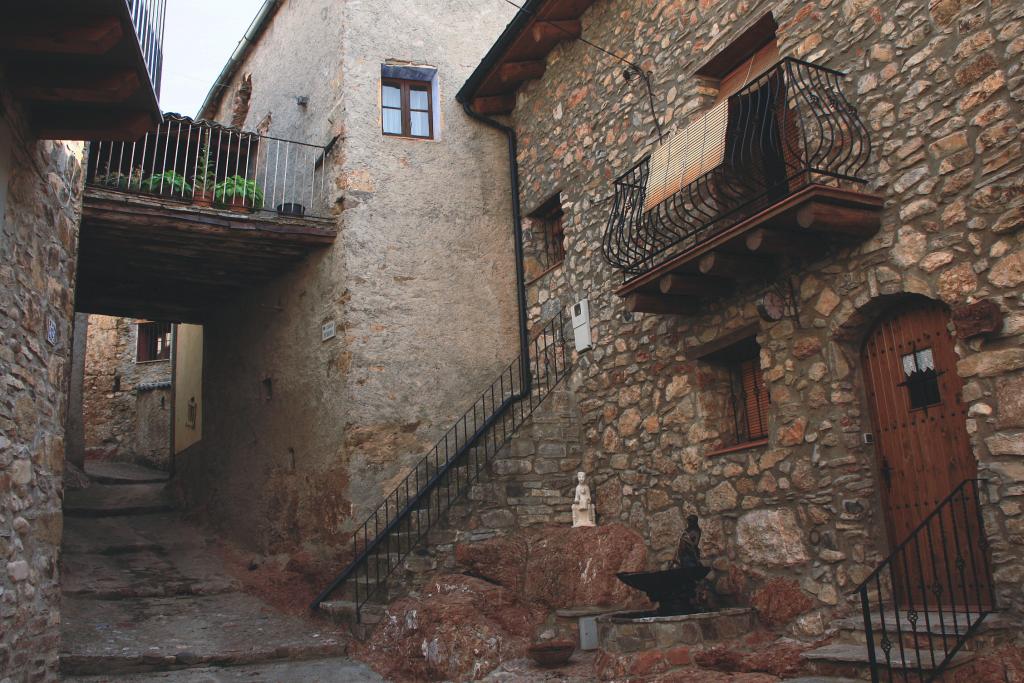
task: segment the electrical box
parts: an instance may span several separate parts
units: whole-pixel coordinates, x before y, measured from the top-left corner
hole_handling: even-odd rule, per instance
[[[575,342],[575,347],[577,352],[588,350],[592,347],[591,324],[590,319],[589,304],[587,299],[583,299],[572,305],[572,313],[571,317]]]

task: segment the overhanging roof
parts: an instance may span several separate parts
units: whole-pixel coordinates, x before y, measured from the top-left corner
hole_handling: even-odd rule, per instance
[[[582,33],[580,17],[596,0],[527,0],[456,95],[457,101],[472,103],[473,109],[482,114],[508,114],[514,109],[516,92],[523,82],[543,76],[547,56],[558,43],[579,38]]]

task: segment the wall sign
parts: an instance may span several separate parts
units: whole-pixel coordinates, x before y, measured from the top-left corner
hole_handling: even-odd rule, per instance
[[[332,320],[322,325],[322,342],[328,341],[336,336],[336,322]]]
[[[984,334],[989,334],[1001,330],[1003,323],[1003,314],[998,304],[990,300],[982,300],[977,302],[954,309],[952,313],[952,318],[958,337],[964,339]]]

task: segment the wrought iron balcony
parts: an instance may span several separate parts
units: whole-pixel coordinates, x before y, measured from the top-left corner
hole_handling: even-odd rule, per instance
[[[654,272],[680,272],[690,253],[695,258],[708,252],[703,247],[741,224],[744,230],[764,225],[756,217],[772,218],[771,227],[801,230],[799,225],[785,225],[773,206],[795,210],[811,199],[816,187],[834,189],[866,183],[861,174],[869,158],[870,134],[840,88],[841,72],[786,57],[671,140],[666,147],[646,157],[616,180],[613,204],[602,246],[608,262],[625,272],[627,284]],[[849,202],[836,200],[837,194],[825,192],[840,205],[858,204],[855,197]],[[818,221],[813,229],[828,231],[827,221]],[[782,207],[782,203],[794,197],[798,200]],[[619,294],[631,291],[627,285]]]
[[[133,142],[105,141],[91,143],[88,164],[87,185],[94,188],[187,203],[203,209],[243,212],[271,211],[283,216],[325,216],[327,212],[323,199],[325,183],[323,164],[326,147],[265,136],[173,114],[166,114],[160,125]]]

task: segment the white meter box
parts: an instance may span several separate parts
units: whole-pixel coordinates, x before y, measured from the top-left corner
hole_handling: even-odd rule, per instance
[[[587,299],[583,299],[572,305],[572,322],[576,351],[581,352],[592,348],[592,340],[589,304]]]

